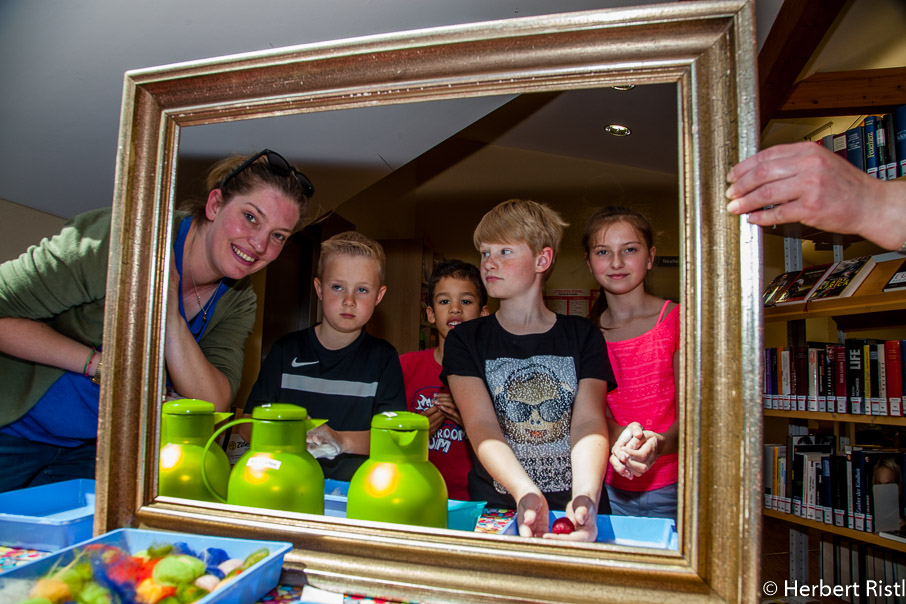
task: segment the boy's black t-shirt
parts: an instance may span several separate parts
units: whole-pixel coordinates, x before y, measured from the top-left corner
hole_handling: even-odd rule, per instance
[[[403,377],[397,352],[389,342],[372,336],[363,330],[356,340],[340,350],[329,350],[320,343],[314,329],[310,328],[283,336],[275,342],[261,367],[258,378],[249,395],[244,412],[251,413],[253,408],[262,404],[276,402],[289,403],[305,407],[310,418],[328,420],[328,426],[337,431],[355,431],[370,430],[373,416],[384,411],[406,411]],[[342,453],[332,460],[319,459],[326,478],[348,481],[367,456]]]
[[[543,334],[515,335],[503,329],[494,315],[465,322],[450,332],[445,343],[442,378],[446,384],[449,375],[477,377],[483,380],[491,396],[497,418],[505,438],[531,479],[545,494],[551,509],[563,509],[571,499],[570,427],[573,405],[579,381],[588,378],[606,380],[610,391],[616,387],[603,336],[598,328],[584,317],[558,315],[554,326]],[[493,506],[515,508],[515,501],[477,460],[468,480],[472,500],[486,500]],[[602,492],[598,513],[610,513],[606,492]]]

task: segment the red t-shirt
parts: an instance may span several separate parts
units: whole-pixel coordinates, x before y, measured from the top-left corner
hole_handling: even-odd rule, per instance
[[[469,501],[467,480],[467,476],[472,467],[471,446],[466,439],[465,431],[459,424],[447,419],[429,441],[429,459],[438,469],[444,477],[448,490],[448,498]],[[408,412],[421,412],[432,406],[435,395],[439,392],[449,392],[440,379],[441,367],[434,358],[434,348],[402,354],[400,358],[404,379]]]

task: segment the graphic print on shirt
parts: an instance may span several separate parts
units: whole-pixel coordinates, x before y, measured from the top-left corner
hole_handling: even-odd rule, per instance
[[[428,447],[429,451],[438,451],[444,453],[449,453],[452,442],[456,441],[460,442],[465,439],[465,434],[463,429],[450,420],[446,420],[437,431],[435,434],[430,436]],[[413,405],[415,411],[421,413],[427,409],[434,406],[434,397],[443,389],[435,387],[426,387],[418,390],[415,394]]]
[[[500,358],[486,361],[486,377],[492,396],[495,411],[505,438],[533,482],[544,492],[566,491],[572,487],[569,433],[573,403],[577,389],[577,373],[573,357],[539,355],[528,359]],[[499,493],[506,493],[504,487],[495,481],[494,486]]]

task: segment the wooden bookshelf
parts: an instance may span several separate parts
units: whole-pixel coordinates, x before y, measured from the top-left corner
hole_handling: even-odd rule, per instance
[[[820,421],[825,421],[881,425],[906,426],[906,417],[883,416],[877,415],[862,415],[839,413],[804,411],[791,411],[772,409],[763,409],[763,415],[767,417],[776,417],[788,419],[800,419]]]
[[[882,291],[887,282],[902,265],[903,259],[895,259],[878,263],[855,293],[850,297],[769,307],[764,309],[765,322],[788,321],[812,318],[831,317],[838,321],[838,326],[845,331],[862,327],[884,327],[890,325],[901,325],[905,322],[902,312],[906,307],[906,291],[890,292],[886,293]],[[839,325],[841,321],[846,325]],[[838,317],[850,317],[843,319]]]
[[[906,543],[882,537],[875,533],[865,532],[829,524],[774,510],[764,509],[763,514],[769,517],[815,529],[824,532],[837,534],[853,540],[869,543],[882,547],[906,553]]]

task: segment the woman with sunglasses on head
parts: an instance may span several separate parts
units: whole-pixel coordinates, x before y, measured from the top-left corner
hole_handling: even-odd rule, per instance
[[[16,259],[0,264],[0,443],[0,492],[75,478],[94,478],[100,375],[117,362],[101,351],[110,231],[110,208],[81,213],[66,224],[59,234],[32,247]],[[276,152],[265,150],[253,156],[228,158],[213,166],[207,180],[209,193],[203,202],[190,202],[175,213],[172,225],[173,250],[168,293],[164,349],[169,389],[180,396],[211,401],[219,411],[227,410],[241,379],[244,344],[254,324],[256,301],[248,276],[275,260],[288,237],[303,226],[314,190],[310,181]]]

